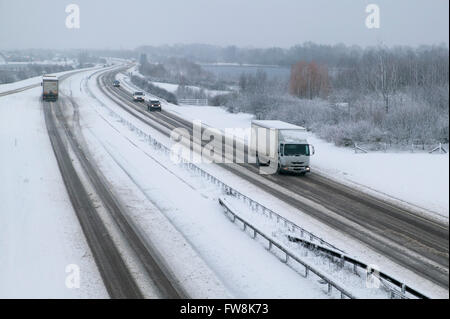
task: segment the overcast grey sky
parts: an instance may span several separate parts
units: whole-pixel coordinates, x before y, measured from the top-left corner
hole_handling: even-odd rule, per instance
[[[345,43],[365,46],[380,44],[393,45],[448,44],[449,32],[449,0],[443,0],[299,0],[105,0],[0,0],[0,49],[25,48],[133,48],[143,44],[153,45],[183,43],[199,43],[261,47],[281,46],[286,47],[308,41],[325,44]],[[80,29],[67,29],[65,25],[66,16],[65,9],[69,3],[78,4],[80,9]],[[380,6],[380,29],[368,29],[365,25],[366,14],[365,9],[370,2]]]

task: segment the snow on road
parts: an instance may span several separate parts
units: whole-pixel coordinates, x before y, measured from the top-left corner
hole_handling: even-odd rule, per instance
[[[0,97],[0,282],[0,298],[108,298],[107,294],[65,189],[46,129],[40,97],[41,91],[39,87],[21,93]],[[71,275],[76,275],[73,268],[67,268],[70,264],[80,268],[80,288],[67,288],[66,279],[70,283]],[[31,84],[35,79],[25,81]]]

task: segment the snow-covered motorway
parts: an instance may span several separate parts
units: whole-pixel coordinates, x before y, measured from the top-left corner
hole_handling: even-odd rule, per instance
[[[304,279],[269,255],[255,243],[241,239],[246,237],[224,220],[217,202],[212,203],[172,173],[163,169],[145,153],[137,149],[135,142],[128,140],[100,110],[83,85],[95,71],[88,71],[72,76],[61,83],[61,96],[59,102],[50,104],[40,103],[40,92],[38,88],[2,97],[1,103],[2,117],[2,185],[0,249],[1,297],[17,297],[141,297],[151,298],[166,297],[220,298],[238,297],[309,298],[327,298],[326,289],[308,279]],[[176,190],[177,196],[171,200],[177,207],[163,207],[147,194],[152,183],[158,187],[167,187],[166,194]],[[70,285],[71,272],[65,273],[68,265],[79,267],[81,280],[79,289]],[[168,213],[179,213],[186,218],[195,218],[195,213],[207,214],[200,222],[168,220]],[[117,220],[115,204],[127,212],[132,227]],[[62,140],[56,148],[54,158],[43,117],[46,113],[51,141],[59,136]],[[166,294],[160,286],[168,277],[177,288],[175,293]],[[145,249],[153,252],[153,270],[147,268]],[[136,238],[130,238],[129,227],[142,233]],[[95,226],[98,217],[102,220],[107,232]],[[112,255],[98,259],[96,249]],[[105,189],[100,191],[94,180],[98,178]],[[49,187],[47,178],[56,179],[57,183]],[[17,149],[21,149],[24,144],[27,151],[17,155]],[[89,164],[99,166],[95,172],[89,169]],[[136,246],[145,239],[143,250]],[[138,180],[147,176],[155,176],[159,178]],[[139,288],[136,294],[131,279]],[[99,216],[94,218],[91,205]],[[41,165],[52,164],[43,171]],[[114,198],[105,200],[109,192]],[[71,164],[76,173],[69,173]],[[101,173],[108,173],[103,181]],[[141,171],[136,174],[137,163]],[[116,248],[109,245],[110,238]],[[164,198],[162,191],[157,197]],[[50,123],[54,119],[56,128]],[[233,236],[222,236],[225,232]],[[77,199],[73,197],[74,187]],[[109,277],[108,273],[119,278]]]
[[[436,283],[444,288],[448,289],[448,267],[449,263],[448,254],[448,225],[407,208],[387,202],[314,173],[306,178],[298,178],[294,176],[281,176],[277,175],[263,176],[257,174],[257,167],[250,165],[227,165],[225,167],[229,170],[295,207],[311,215],[334,228],[352,236],[394,261]],[[122,89],[113,88],[111,84],[116,74],[112,71],[109,75],[105,75],[100,85],[105,88],[104,92],[115,97],[115,101],[120,100],[122,104],[129,107],[131,98],[130,93]],[[172,129],[180,125],[192,132],[192,123],[172,113],[163,111],[161,115],[148,115],[149,118]]]
[[[219,297],[330,298],[323,287],[302,277],[279,262],[229,224],[217,213],[221,208],[210,200],[215,196],[204,186],[173,171],[143,146],[138,137],[120,128],[123,124],[117,114],[164,140],[174,127],[183,127],[192,130],[192,123],[170,112],[150,114],[142,110],[142,106],[131,102],[130,94],[127,90],[113,88],[111,84],[120,68],[111,70],[87,71],[71,76],[62,86],[63,95],[58,103],[42,105],[38,102],[39,89],[2,97],[8,100],[19,99],[22,93],[31,100],[34,113],[42,107],[45,112],[50,136],[57,156],[66,149],[65,162],[70,173],[59,164],[63,177],[53,189],[54,196],[64,203],[59,209],[72,219],[77,213],[90,247],[86,243],[84,238],[73,238],[82,243],[90,267],[84,267],[95,284],[91,289],[83,288],[77,297],[106,297],[105,289],[98,283],[102,277],[110,297]],[[254,166],[231,164],[209,169],[216,170],[221,169],[250,184],[257,190],[274,196],[282,202],[311,216],[327,227],[352,238],[403,267],[448,291],[448,225],[312,173],[307,179],[290,176],[260,176]],[[3,246],[9,261],[7,268],[0,258],[1,274],[15,273],[5,289],[0,288],[0,296],[8,296],[9,290],[15,285],[20,272],[13,272],[13,263],[27,260],[26,253],[11,253],[17,247],[9,241],[13,233],[27,235],[17,230],[22,221],[14,219],[15,210],[21,212],[22,220],[27,220],[27,210],[10,201],[21,196],[18,187],[15,194],[5,193],[9,200],[3,207],[5,223],[0,224],[0,230],[4,230],[7,223],[16,226],[0,235],[0,250]],[[84,224],[82,214],[95,215],[95,210],[99,213],[97,225],[104,224],[105,239],[113,253],[101,261],[98,257],[104,247],[94,247]],[[105,277],[105,267],[112,264],[107,259],[115,255],[119,261],[114,266],[122,269],[125,282],[139,286],[137,294],[114,294],[108,284],[115,280]],[[11,132],[5,129],[0,140],[6,155],[1,165],[17,165],[16,170],[37,164],[32,161],[14,163],[10,138]],[[78,180],[75,197],[84,196],[78,208],[72,197],[70,184]],[[14,175],[3,169],[2,174],[10,184],[19,182]],[[3,119],[15,112],[5,102]],[[36,129],[42,133],[45,129],[43,115]],[[63,140],[54,142],[56,130]],[[49,234],[53,234],[52,225],[45,225]],[[22,135],[18,124],[13,134]],[[93,268],[92,254],[100,272]],[[45,152],[52,152],[47,141]],[[26,108],[19,116],[28,116]],[[40,153],[33,154],[38,163]],[[39,232],[34,231],[32,235],[39,238]],[[63,179],[68,193],[63,191]],[[34,188],[33,197],[40,193]],[[441,291],[432,296],[443,296]],[[51,156],[54,169],[56,160]],[[46,266],[53,263],[50,257]],[[4,120],[2,127],[9,127]],[[117,269],[110,274],[117,274]]]
[[[124,235],[137,254],[143,266],[154,281],[159,291],[159,297],[172,298],[186,297],[181,288],[176,289],[174,285],[158,264],[150,248],[146,245],[146,241],[140,236],[139,232],[127,218],[125,209],[121,205],[108,188],[104,177],[100,175],[94,164],[81,149],[80,145],[69,128],[61,109],[65,108],[64,99],[60,99],[57,103],[44,103],[44,110],[48,132],[73,206],[95,258],[107,290],[112,298],[142,298],[143,296],[140,291],[115,245],[89,197],[85,188],[72,164],[73,159],[69,156],[54,119],[58,119],[61,126],[72,149],[89,178],[96,193],[121,229]]]

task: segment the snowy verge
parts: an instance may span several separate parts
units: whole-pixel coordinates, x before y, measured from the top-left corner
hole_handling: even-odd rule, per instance
[[[40,96],[41,92],[40,88],[36,88],[0,98],[0,276],[0,298],[109,298],[105,289],[91,252],[70,201],[47,133]],[[79,272],[79,286],[73,280]]]

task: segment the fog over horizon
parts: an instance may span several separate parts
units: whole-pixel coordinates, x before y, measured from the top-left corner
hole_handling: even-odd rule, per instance
[[[235,45],[241,47],[288,47],[309,41],[321,44],[338,44],[368,46],[383,44],[388,46],[405,45],[412,46],[449,44],[448,17],[449,2],[445,0],[426,1],[422,0],[375,1],[353,0],[332,1],[328,0],[310,1],[231,0],[223,1],[200,0],[186,1],[181,0],[149,1],[130,0],[126,1],[84,0],[73,1],[47,0],[30,1],[24,0],[0,0],[0,50],[33,48],[40,49],[132,49],[144,45],[164,45],[201,43],[223,46]],[[67,14],[64,9],[72,2],[80,7],[80,29],[68,29],[65,25]],[[380,9],[380,29],[368,29],[364,23],[368,14],[365,10],[369,3],[377,4]]]

